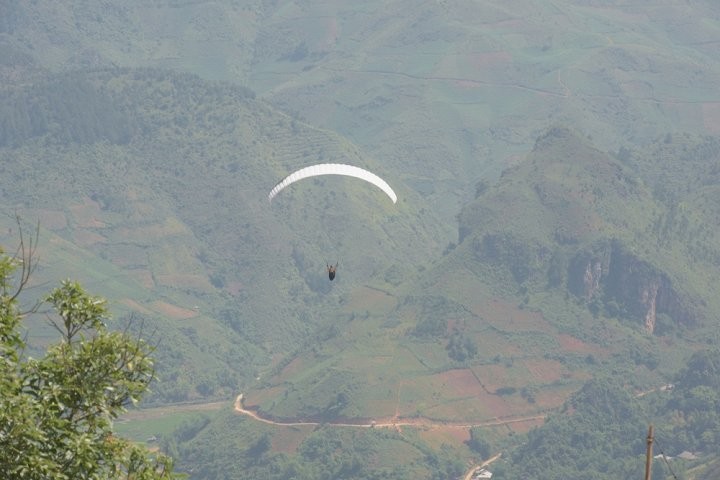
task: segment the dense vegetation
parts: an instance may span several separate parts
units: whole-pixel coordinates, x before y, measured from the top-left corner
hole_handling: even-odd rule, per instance
[[[390,261],[390,250],[363,263],[362,252],[372,251],[379,238],[395,244],[381,224],[369,229],[380,235],[370,236],[363,222],[337,221],[377,214],[378,205],[361,205],[369,194],[361,189],[346,192],[339,211],[308,221],[302,212],[310,203],[278,200],[273,212],[267,208],[266,191],[276,180],[275,169],[302,165],[310,154],[358,157],[354,148],[332,134],[298,122],[256,100],[248,89],[220,83],[207,85],[195,76],[156,70],[104,69],[88,73],[72,72],[4,92],[16,101],[4,104],[7,128],[0,171],[9,182],[3,190],[4,202],[30,217],[40,218],[48,239],[57,236],[93,253],[97,266],[92,269],[78,268],[77,251],[69,251],[63,242],[56,258],[67,259],[73,273],[99,285],[108,296],[121,294],[121,313],[143,317],[150,327],[164,331],[157,355],[162,382],[154,389],[151,401],[193,401],[202,397],[227,397],[244,381],[257,376],[257,370],[277,349],[293,350],[333,322],[318,313],[336,302],[323,278],[318,245],[331,246],[330,236],[343,243],[352,238],[365,240],[354,246],[359,255],[344,257],[342,277],[347,283],[430,250],[436,243],[427,232],[410,239],[418,248]],[[390,217],[386,222],[399,232],[409,229],[410,219]],[[304,223],[316,240],[299,242],[299,225]],[[48,121],[34,130],[35,121],[15,122],[31,114]],[[81,104],[98,115],[75,115]],[[52,264],[40,273],[52,276]],[[325,196],[322,203],[329,209],[331,197]],[[295,264],[285,261],[292,252]],[[294,148],[302,140],[305,148]]]
[[[163,439],[162,446],[179,458],[193,459],[184,465],[181,461],[177,468],[185,468],[199,478],[215,478],[224,480],[265,478],[274,480],[293,478],[305,480],[322,479],[345,479],[392,480],[422,478],[437,480],[457,477],[463,473],[465,465],[457,450],[448,444],[437,450],[430,448],[411,432],[404,433],[381,429],[340,429],[330,426],[322,426],[311,430],[303,429],[303,439],[293,452],[275,452],[273,445],[292,443],[301,428],[280,431],[249,424],[251,421],[227,411],[220,414],[218,422],[186,435],[191,428],[183,426],[174,435]],[[201,453],[213,451],[210,457]]]
[[[258,404],[262,413],[281,418],[318,418],[331,422],[339,417],[391,414],[384,406],[397,393],[382,394],[396,379],[381,383],[387,371],[374,372],[366,358],[382,355],[388,338],[395,340],[396,369],[408,377],[432,384],[440,375],[468,368],[484,379],[494,371],[506,372],[504,381],[496,383],[491,395],[512,403],[516,412],[554,408],[545,425],[524,436],[508,436],[475,427],[462,456],[486,458],[500,449],[523,445],[514,453],[493,467],[499,478],[578,478],[632,478],[642,473],[645,432],[649,423],[655,423],[658,445],[669,458],[684,451],[705,452],[717,437],[717,407],[711,373],[693,376],[690,372],[715,372],[716,353],[701,348],[715,343],[713,312],[717,309],[704,278],[713,278],[715,267],[710,257],[687,257],[683,242],[658,242],[649,224],[666,207],[645,185],[640,173],[595,150],[567,129],[552,129],[525,162],[504,175],[499,185],[483,188],[476,203],[469,205],[461,217],[461,240],[407,298],[390,306],[377,320],[374,313],[345,319],[321,342],[290,356],[313,366],[306,375],[283,376],[284,363],[259,385],[274,393]],[[497,320],[474,306],[484,288],[518,303],[505,311],[524,320],[519,325],[506,317]],[[425,399],[454,401],[447,390],[429,387],[410,398],[416,404],[402,412],[405,416],[434,417],[436,405],[425,406]],[[202,445],[227,423],[227,419],[178,444],[183,457],[205,462]],[[689,478],[703,478],[703,468],[677,459],[670,467],[660,458],[654,468],[658,479],[672,470]],[[544,381],[525,372],[527,362],[562,365],[562,377]],[[597,348],[562,351],[549,334],[553,331],[581,339]],[[654,325],[647,324],[648,305],[638,299],[646,284],[658,286]],[[557,210],[563,198],[584,192],[590,209],[577,211],[578,204]],[[501,223],[509,208],[543,221],[520,222],[517,226]],[[562,387],[576,392],[566,404],[548,402],[548,395]],[[372,373],[378,377],[369,394],[359,376]],[[369,351],[355,356],[348,346],[353,338]],[[503,345],[522,345],[524,352],[509,355],[501,349]],[[646,214],[614,203],[628,198]],[[347,478],[373,478],[373,472],[358,471]],[[686,258],[695,267],[692,274],[676,258]],[[580,380],[587,371],[599,376],[595,381]],[[692,211],[711,219],[714,209]],[[266,433],[277,439],[284,435],[281,428]],[[601,216],[586,224],[589,212],[601,212]],[[308,462],[307,457],[291,456],[292,461]],[[572,151],[573,163],[561,161]],[[401,450],[399,438],[389,448]],[[565,175],[556,177],[553,169],[565,170]],[[549,322],[539,322],[537,311]],[[443,273],[454,272],[452,282]],[[442,278],[440,285],[427,278]],[[678,373],[678,363],[688,365]],[[398,479],[412,474],[396,473]],[[712,139],[694,139],[701,144]],[[629,228],[627,218],[636,218]],[[388,333],[372,334],[377,329]]]
[[[135,338],[125,332],[108,331],[106,303],[103,299],[88,295],[78,283],[67,281],[35,305],[24,311],[19,300],[22,290],[27,288],[35,266],[37,245],[31,241],[22,241],[17,258],[0,251],[0,468],[6,478],[42,479],[121,478],[144,480],[175,478],[172,472],[172,461],[161,454],[152,454],[144,448],[114,435],[112,424],[130,405],[139,402],[154,377],[151,348],[143,339]],[[48,317],[61,337],[41,358],[25,357],[25,343],[20,335],[23,317],[45,309],[48,303],[55,312]]]
[[[678,457],[683,452],[712,452],[720,434],[720,401],[716,386],[720,379],[720,349],[699,350],[673,378],[674,383],[639,394],[629,391],[620,376],[600,376],[587,382],[556,412],[549,415],[544,425],[511,442],[520,446],[491,466],[496,478],[591,478],[597,480],[642,478],[648,425],[654,424],[655,457],[652,478],[711,479],[713,473],[702,468],[703,463]],[[442,448],[438,451],[428,450],[408,432],[401,434],[382,429],[361,430],[348,428],[319,427],[304,435],[294,454],[273,453],[273,447],[299,435],[299,427],[295,431],[248,425],[249,421],[225,411],[219,422],[209,425],[205,422],[184,425],[172,435],[163,439],[164,448],[181,458],[199,458],[187,465],[201,478],[326,478],[373,479],[450,478],[458,476],[463,469],[457,448]],[[505,444],[482,428],[473,428],[467,446],[480,458],[489,458]],[[404,452],[394,467],[369,467],[388,449],[395,453]],[[212,457],[195,456],[206,450],[216,452]],[[226,436],[241,431],[242,438]]]
[[[597,477],[635,475],[646,423],[656,422],[659,443],[670,453],[707,450],[717,438],[712,381],[692,375],[699,367],[712,372],[713,352],[697,353],[717,343],[720,198],[717,90],[717,7],[709,2],[651,5],[522,0],[511,9],[501,0],[474,2],[301,2],[125,2],[121,5],[40,0],[4,2],[0,23],[0,204],[41,224],[44,254],[37,272],[37,283],[73,276],[111,300],[121,319],[134,317],[161,340],[155,354],[159,379],[146,399],[155,404],[228,400],[243,391],[249,406],[271,419],[314,419],[324,426],[289,428],[257,424],[228,411],[190,421],[162,443],[196,479],[253,477],[446,478],[502,450],[497,477],[516,474]],[[289,170],[320,161],[344,161],[382,172],[400,195],[394,207],[353,183],[323,179],[298,185],[268,207],[266,191]],[[444,430],[338,430],[333,421],[396,417],[436,425],[549,415],[546,426],[525,435],[529,422],[471,428],[467,441]],[[42,356],[56,333],[40,319],[27,318],[29,355]],[[689,478],[710,477],[714,457],[706,455],[681,473]],[[0,215],[0,242],[11,244],[15,223]],[[340,261],[338,279],[329,284],[323,270],[326,261]],[[622,405],[628,425],[617,423],[608,405]],[[636,396],[672,382],[677,390]],[[694,386],[682,387],[681,364]]]
[[[17,147],[34,137],[50,136],[54,141],[62,144],[73,143],[86,144],[103,141],[118,144],[127,143],[138,127],[127,113],[105,92],[97,90],[94,86],[84,79],[71,76],[67,76],[47,83],[36,85],[26,90],[6,90],[0,93],[0,147],[12,146]]]
[[[267,118],[276,115],[246,90],[219,83],[208,86],[195,77],[154,70],[113,69],[71,74],[57,83],[37,83],[38,97],[99,91],[129,114],[138,128],[124,141],[114,141],[92,127],[92,118],[77,117],[62,108],[62,102],[47,101],[44,117],[60,119],[54,128],[14,137],[4,148],[4,172],[16,180],[6,191],[8,202],[31,206],[45,218],[59,211],[67,222],[49,227],[48,235],[74,240],[98,256],[98,270],[116,274],[120,265],[140,280],[151,271],[154,290],[175,304],[200,304],[210,315],[177,324],[143,308],[139,314],[151,328],[162,328],[163,339],[157,352],[160,376],[155,401],[178,401],[227,395],[252,381],[277,346],[265,350],[253,346],[270,340],[289,347],[281,361],[264,371],[257,389],[281,389],[258,406],[263,413],[280,418],[319,418],[325,420],[390,414],[399,380],[413,378],[420,384],[468,368],[481,378],[495,370],[507,372],[507,380],[487,392],[523,414],[559,407],[563,398],[546,396],[558,389],[568,395],[583,386],[585,372],[619,371],[635,389],[649,388],[670,378],[677,360],[687,355],[686,346],[711,330],[715,299],[709,293],[716,231],[707,226],[716,213],[714,204],[675,213],[651,187],[654,177],[642,177],[643,152],[626,150],[616,158],[600,152],[567,128],[550,128],[524,162],[506,172],[497,184],[481,186],[459,217],[458,243],[446,249],[443,259],[415,272],[390,261],[391,268],[376,270],[378,290],[342,289],[336,298],[321,275],[310,275],[312,246],[292,240],[292,288],[279,291],[299,311],[272,321],[268,289],[278,292],[273,275],[259,275],[248,252],[264,248],[249,232],[252,208],[241,208],[239,222],[225,223],[226,209],[208,216],[207,204],[255,204],[252,194],[262,199],[261,185],[246,184],[245,190],[212,190],[208,185],[240,171],[251,178],[270,177],[261,165],[248,161],[263,144],[239,143],[235,135],[262,138]],[[451,390],[417,389],[398,404],[405,416],[455,419],[453,411],[434,408],[463,399]],[[206,463],[207,445],[193,434],[169,450],[187,459],[184,468]],[[333,138],[279,114],[276,125],[293,138],[317,134],[324,150],[331,148]],[[154,302],[132,279],[104,286],[106,294]],[[648,285],[658,286],[656,317],[649,337],[644,320],[648,307],[637,296]],[[568,335],[601,348],[593,353],[558,350],[554,335]],[[698,151],[708,152],[698,168],[710,168],[704,178],[712,179],[712,139],[688,137]],[[556,379],[533,378],[526,366],[537,359],[562,371]],[[431,462],[422,440],[417,441],[418,469],[445,471],[445,461]],[[369,366],[369,359],[397,351],[395,373]],[[683,240],[689,225],[707,225],[692,251]],[[523,317],[530,335],[505,327],[503,315]],[[512,306],[496,314],[477,303],[495,296]],[[285,377],[284,369],[296,360],[314,366],[290,379]],[[61,195],[51,189],[25,196],[34,183],[69,186]],[[273,230],[290,237],[289,231],[302,232],[294,212],[282,212],[292,228]],[[65,167],[62,171],[41,169],[51,159],[46,149],[54,149],[54,160]],[[235,148],[248,150],[242,161],[221,155]],[[361,299],[379,291],[387,300],[374,304]],[[326,316],[329,300],[348,305]],[[234,290],[244,274],[258,280]],[[364,469],[355,472],[358,479],[383,469]],[[288,461],[311,464],[313,459],[290,456]],[[402,451],[403,439],[391,437],[390,444]],[[199,162],[205,164],[204,178],[191,166]],[[96,167],[92,173],[81,173],[87,160]],[[504,224],[507,214],[518,218],[517,225]],[[459,447],[466,458],[479,450]],[[343,279],[358,278],[358,272],[343,272]],[[72,206],[55,210],[62,197]],[[192,202],[187,201],[187,188],[196,188]],[[125,184],[109,182],[122,172]],[[682,265],[681,258],[689,258],[693,271]],[[221,422],[217,429],[231,429],[231,422]],[[261,224],[279,228],[269,219],[260,219]],[[430,395],[436,404],[416,401]],[[621,209],[630,199],[637,209]],[[597,276],[587,284],[587,268]],[[363,238],[359,228],[346,235]],[[406,258],[418,258],[421,251],[411,251]],[[519,345],[523,353],[506,354]],[[303,223],[313,218],[302,210]],[[237,246],[234,233],[246,240]],[[536,321],[548,318],[551,328]],[[35,168],[41,177],[25,174]],[[268,459],[277,453],[270,444]],[[243,108],[244,117],[230,111]],[[215,461],[217,472],[227,468]],[[480,418],[490,413],[475,409]]]
[[[550,416],[544,426],[529,432],[527,442],[514,452],[506,464],[494,469],[498,478],[591,478],[599,480],[623,478],[641,478],[644,467],[645,437],[649,423],[655,423],[654,440],[656,457],[653,466],[653,478],[665,479],[674,474],[676,479],[699,478],[712,478],[713,472],[703,473],[703,468],[689,476],[695,463],[677,456],[684,452],[710,452],[715,449],[720,431],[720,405],[716,386],[720,378],[720,350],[712,349],[697,351],[674,379],[675,383],[639,397],[629,394],[619,379],[595,379],[586,384],[565,406],[565,411]]]

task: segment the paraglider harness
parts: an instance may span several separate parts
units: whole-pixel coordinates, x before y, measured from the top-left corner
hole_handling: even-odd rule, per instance
[[[338,262],[336,262],[335,266],[330,265],[326,263],[329,279],[330,281],[334,280],[336,273],[336,269],[338,265]]]

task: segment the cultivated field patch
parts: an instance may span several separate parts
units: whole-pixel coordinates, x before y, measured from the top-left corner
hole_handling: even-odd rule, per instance
[[[509,399],[485,393],[484,394],[469,398],[455,399],[451,401],[447,401],[429,406],[423,410],[423,416],[438,422],[469,423],[480,423],[497,419],[513,415],[521,415],[527,412],[525,409],[512,405]]]
[[[515,433],[526,433],[535,428],[544,425],[544,418],[532,418],[530,419],[524,420],[505,424],[505,427],[509,430]]]
[[[556,337],[561,349],[566,352],[582,354],[594,354],[603,353],[603,349],[588,344],[579,339],[568,334],[558,334]]]
[[[365,286],[363,286],[354,290],[344,308],[347,312],[361,311],[368,310],[368,306],[371,306],[370,310],[374,312],[379,311],[391,311],[397,304],[397,299],[393,296],[381,290]]]
[[[187,235],[191,233],[185,225],[175,218],[167,217],[162,223],[133,227],[124,227],[116,229],[119,237],[126,241],[132,241],[141,244],[148,244],[158,239],[172,236]]]
[[[539,410],[546,410],[558,408],[575,392],[583,385],[583,381],[577,380],[578,381],[569,382],[564,384],[548,386],[538,390],[535,396],[535,407]],[[588,375],[585,380],[589,379],[590,375]]]
[[[294,454],[300,445],[305,439],[316,427],[311,425],[303,425],[299,426],[292,426],[278,427],[278,433],[272,436],[271,444],[271,448],[273,452],[279,453]]]
[[[286,381],[291,378],[303,371],[306,367],[307,363],[303,357],[297,356],[290,361],[282,370],[277,376],[277,381],[280,382]]]
[[[477,396],[484,395],[485,391],[472,370],[468,369],[457,369],[433,375],[433,381],[441,385],[448,396],[456,397]]]
[[[146,308],[134,300],[129,298],[120,299],[120,303],[127,306],[132,310],[145,315],[150,315],[153,313],[150,309]]]
[[[567,375],[567,370],[559,361],[539,358],[534,358],[530,360],[521,360],[517,362],[524,368],[526,369],[534,381],[533,383],[545,384],[554,382],[561,379],[565,373]]]
[[[707,102],[702,105],[702,112],[704,125],[709,134],[720,135],[720,102]]]
[[[473,335],[473,339],[477,345],[479,357],[488,360],[501,357],[503,358],[523,356],[527,354],[527,350],[514,338],[510,335],[490,329],[489,329]]]
[[[107,239],[102,235],[86,229],[78,229],[73,232],[73,239],[75,243],[79,246],[84,247],[88,247],[97,244],[102,244],[107,243]]]
[[[531,377],[527,371],[521,363],[512,360],[506,364],[502,363],[496,364],[472,366],[471,368],[478,380],[487,391],[491,393],[496,393],[499,389],[506,388],[513,388],[518,389],[531,383]]]
[[[483,301],[480,303],[472,303],[471,299],[468,304],[474,314],[482,317],[486,322],[492,325],[499,330],[507,332],[521,332],[536,331],[549,332],[553,331],[552,326],[545,320],[540,312],[520,308],[514,304],[499,298],[493,298],[488,301]]]
[[[160,300],[151,303],[151,308],[157,312],[169,317],[177,319],[187,319],[192,318],[200,314],[197,311],[180,307]]]
[[[430,428],[424,428],[418,429],[418,436],[421,438],[434,448],[439,448],[444,444],[449,444],[458,447],[470,439],[470,433],[468,428],[447,427],[439,426],[435,426]]]
[[[76,227],[83,228],[103,228],[107,225],[99,219],[102,217],[102,212],[99,204],[87,197],[84,197],[81,204],[72,205],[68,207],[72,215],[73,223],[74,221]]]
[[[118,419],[114,425],[114,430],[123,437],[140,443],[155,444],[159,436],[169,436],[179,427],[184,423],[198,419],[204,415],[201,410],[197,411],[187,410],[189,411],[169,411],[162,413],[152,412],[147,414],[139,412],[133,412]],[[218,410],[220,407],[206,410]]]
[[[155,282],[152,274],[149,270],[141,269],[131,269],[133,270],[128,270],[128,274],[136,281],[145,288],[150,289],[156,288]]]
[[[243,403],[246,408],[251,409],[259,408],[260,406],[272,401],[280,396],[286,389],[286,387],[282,385],[277,385],[269,387],[251,391],[243,395]]]
[[[41,227],[52,231],[61,230],[67,228],[68,224],[67,218],[64,212],[55,210],[30,210],[23,213],[23,217],[29,220],[35,220],[39,221]]]
[[[164,275],[156,275],[155,278],[159,285],[179,288],[190,289],[198,291],[210,292],[214,289],[206,275],[198,274],[166,274]]]
[[[491,52],[481,52],[468,55],[467,60],[470,66],[474,67],[477,71],[484,71],[493,68],[501,68],[512,63],[512,55],[507,51],[493,51]]]

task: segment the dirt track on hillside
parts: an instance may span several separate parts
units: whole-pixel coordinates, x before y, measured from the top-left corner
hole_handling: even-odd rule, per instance
[[[329,425],[340,427],[373,428],[393,428],[397,429],[404,426],[430,429],[435,428],[459,428],[466,429],[474,427],[483,427],[505,425],[546,419],[547,414],[491,420],[472,423],[464,422],[442,422],[420,417],[407,419],[403,418],[387,418],[369,422],[340,422],[326,421],[322,422],[314,421],[278,421],[265,418],[259,415],[255,411],[246,409],[243,404],[243,394],[238,394],[234,404],[234,411],[240,414],[246,415],[260,422],[278,426],[306,426]]]
[[[430,429],[437,428],[458,428],[467,429],[472,427],[493,426],[524,422],[545,419],[546,415],[539,415],[473,423],[459,422],[439,422],[421,418],[407,420],[396,418],[390,420],[372,421],[370,423],[326,422],[294,421],[277,421],[261,417],[255,411],[246,409],[243,404],[243,394],[239,394],[234,403],[234,411],[252,418],[257,421],[277,426],[315,426],[323,424],[339,427],[374,428],[393,428],[398,429],[403,426],[417,427]],[[464,474],[463,480],[471,480],[474,473],[489,465],[501,457],[501,452],[479,464],[472,467]]]

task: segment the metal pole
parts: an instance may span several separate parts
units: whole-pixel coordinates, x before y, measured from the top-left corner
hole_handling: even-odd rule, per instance
[[[646,464],[645,469],[645,480],[651,480],[652,451],[653,437],[653,425],[651,424],[648,431],[647,442]]]

